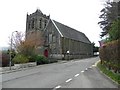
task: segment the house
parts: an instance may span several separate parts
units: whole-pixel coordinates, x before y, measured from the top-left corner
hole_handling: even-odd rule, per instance
[[[49,58],[64,59],[70,59],[81,58],[85,58],[93,56],[93,47],[90,41],[86,36],[85,34],[74,29],[61,23],[54,20],[50,19],[50,15],[48,16],[47,16],[44,14],[38,9],[33,13],[29,15],[27,13],[26,29],[26,33],[29,34],[36,31],[39,32],[37,31],[41,32],[44,38],[44,45],[39,48],[38,50],[40,50],[43,55],[44,53],[45,57],[47,52]]]

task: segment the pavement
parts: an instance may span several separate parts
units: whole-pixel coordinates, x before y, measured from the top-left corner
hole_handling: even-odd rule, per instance
[[[36,62],[30,62],[32,63],[22,64],[16,64],[13,66],[10,67],[12,68],[8,67],[0,67],[0,74],[2,74],[14,72],[23,70],[35,67],[36,66]]]
[[[11,66],[11,68],[9,67],[0,67],[0,74],[3,74],[15,72],[25,70],[34,68],[40,65],[36,65],[36,62],[29,62],[31,63],[23,64],[22,64]],[[57,60],[59,61],[55,63],[65,63],[69,61],[64,60]],[[73,61],[72,59],[71,61]],[[52,64],[51,62],[50,64]],[[43,65],[44,65],[44,64],[43,63]]]

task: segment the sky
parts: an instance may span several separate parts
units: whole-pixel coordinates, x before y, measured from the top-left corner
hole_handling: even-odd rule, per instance
[[[1,0],[0,3],[0,12],[1,10],[0,19],[0,27],[1,31],[0,36],[0,47],[5,47],[10,45],[8,45],[9,41],[9,38],[7,37],[10,37],[13,31],[20,31],[25,32],[26,28],[26,17],[27,13],[30,14],[36,11],[36,9],[40,9],[44,14],[49,15],[50,13],[50,18],[59,22],[75,29],[84,33],[88,37],[91,42],[95,42],[97,47],[99,45],[98,41],[101,40],[100,37],[100,32],[102,31],[98,24],[99,20],[100,21],[99,17],[100,13],[101,15],[100,10],[104,7],[103,4],[106,1],[104,0]]]

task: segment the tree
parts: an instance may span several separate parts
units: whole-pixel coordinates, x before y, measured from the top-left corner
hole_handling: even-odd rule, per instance
[[[37,48],[38,47],[43,45],[43,41],[42,34],[40,31],[32,31],[34,32],[30,32],[26,33],[26,35],[21,32],[17,32],[17,34],[15,34],[12,40],[13,40],[13,45],[12,45],[16,51],[20,54],[22,54],[29,57],[30,56],[35,53],[35,52]]]
[[[101,37],[105,36],[109,31],[111,27],[111,23],[112,24],[114,20],[118,19],[118,18],[120,14],[120,2],[110,2],[110,0],[108,0],[107,2],[106,0],[105,6],[101,11],[102,14],[98,17],[102,20],[99,22],[98,23],[102,29],[104,31],[101,33]]]
[[[12,48],[16,50],[18,52],[19,52],[19,48],[18,48],[24,40],[25,36],[25,34],[21,32],[17,32],[17,33],[13,35],[14,36],[10,38],[12,38]]]
[[[109,33],[109,39],[110,41],[120,39],[120,19],[118,19],[114,21],[113,22],[110,29],[108,33]]]
[[[25,42],[23,43],[27,44],[31,45],[30,46],[35,48],[35,50],[38,46],[42,46],[44,41],[43,42],[43,37],[41,32],[39,31],[33,31],[35,32],[30,32],[26,33],[26,35]]]
[[[11,60],[15,57],[16,53],[14,49],[11,50],[11,52],[8,48],[7,53],[8,54],[12,53],[11,54]]]

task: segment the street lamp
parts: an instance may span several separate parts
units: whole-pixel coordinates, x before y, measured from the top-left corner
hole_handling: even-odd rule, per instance
[[[12,56],[11,58],[12,54],[12,45],[13,41],[12,43],[13,32],[14,33],[19,31],[13,31],[11,35],[11,39],[10,42],[11,40],[10,47],[10,57],[9,66],[11,71],[11,66]]]

